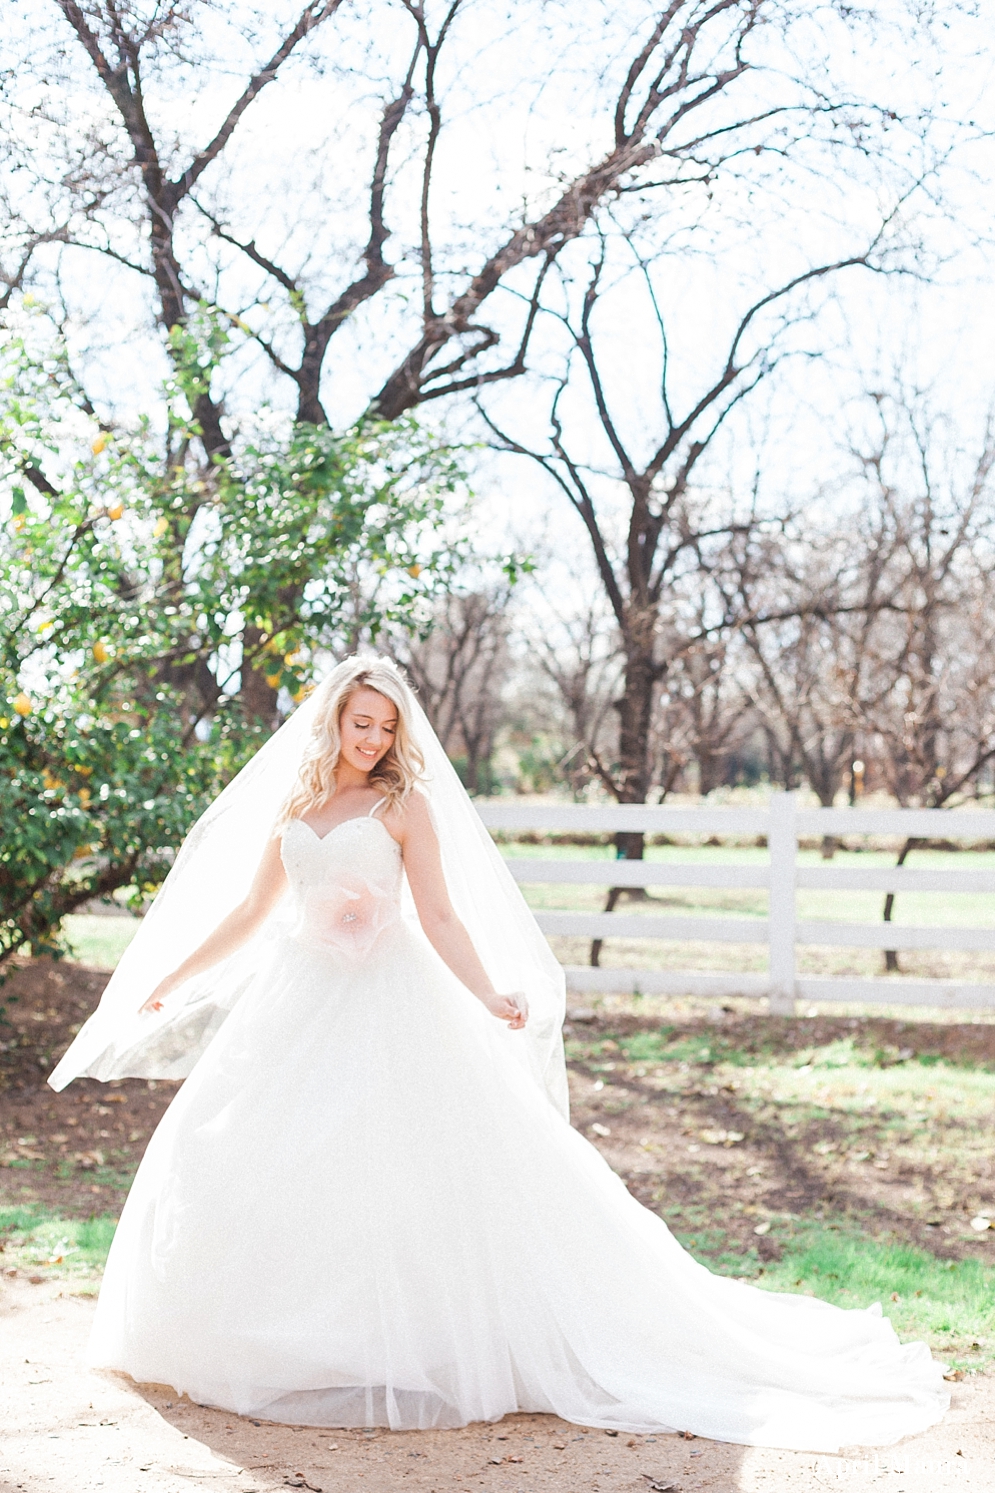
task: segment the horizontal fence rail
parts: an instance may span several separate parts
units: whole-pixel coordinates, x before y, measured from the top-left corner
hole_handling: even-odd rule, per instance
[[[537,921],[544,934],[602,939],[618,937],[713,943],[766,944],[770,951],[766,975],[567,966],[568,986],[575,991],[717,996],[767,996],[772,1013],[791,1014],[797,999],[960,1008],[995,1007],[995,984],[943,980],[828,978],[798,977],[796,965],[797,946],[995,951],[995,930],[952,926],[907,926],[796,918],[797,890],[995,894],[995,871],[953,871],[913,867],[802,867],[797,864],[799,836],[849,838],[878,835],[946,842],[972,840],[995,850],[995,812],[970,810],[799,809],[794,794],[781,793],[764,809],[695,809],[640,805],[597,806],[478,802],[480,816],[489,830],[507,832],[642,833],[648,835],[691,834],[725,839],[752,838],[768,848],[766,865],[666,864],[648,861],[508,858],[511,874],[522,885],[566,884],[621,888],[680,887],[759,889],[768,892],[767,917],[704,917],[636,915],[612,912],[536,911]]]

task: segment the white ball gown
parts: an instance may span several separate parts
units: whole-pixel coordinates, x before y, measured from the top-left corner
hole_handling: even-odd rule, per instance
[[[290,1424],[426,1428],[497,1419],[512,1411],[550,1412],[584,1425],[642,1432],[672,1429],[739,1443],[812,1450],[888,1444],[937,1422],[948,1403],[942,1372],[923,1344],[901,1345],[879,1309],[845,1311],[805,1297],[774,1294],[712,1274],[692,1259],[546,1098],[514,1051],[520,1040],[470,995],[401,912],[401,850],[375,813],[340,825],[322,839],[297,819],[286,825],[281,848],[297,912],[176,1097],[152,1139],[122,1214],[100,1295],[91,1347],[91,1363],[169,1386],[201,1403]]]

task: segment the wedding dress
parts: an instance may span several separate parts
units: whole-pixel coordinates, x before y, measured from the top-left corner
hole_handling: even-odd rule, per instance
[[[579,1424],[638,1432],[682,1429],[719,1440],[817,1451],[891,1443],[940,1420],[948,1400],[941,1373],[924,1344],[901,1345],[879,1309],[845,1311],[803,1296],[773,1294],[711,1273],[682,1250],[661,1220],[641,1206],[545,1092],[518,1033],[497,1022],[446,968],[404,906],[401,852],[375,810],[319,837],[300,819],[287,823],[281,840],[294,917],[269,940],[152,1138],[122,1215],[107,1265],[91,1342],[91,1362],[236,1412],[291,1424],[424,1428],[495,1419],[515,1410],[551,1412]]]

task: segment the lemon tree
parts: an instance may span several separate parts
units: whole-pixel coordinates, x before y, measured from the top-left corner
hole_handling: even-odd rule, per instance
[[[122,891],[141,900],[159,885],[175,848],[198,813],[305,690],[321,653],[374,634],[387,621],[417,625],[422,607],[450,581],[463,555],[458,516],[466,493],[456,457],[413,421],[362,425],[344,433],[272,417],[231,433],[230,448],[206,461],[193,410],[226,351],[226,334],[206,308],[201,318],[173,335],[165,430],[144,419],[120,425],[100,421],[75,383],[64,348],[24,330],[0,342],[0,805],[4,826],[0,863],[0,969],[20,949],[59,953],[61,918],[91,899]]]

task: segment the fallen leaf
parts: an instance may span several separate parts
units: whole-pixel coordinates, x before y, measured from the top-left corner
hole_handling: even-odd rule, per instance
[[[701,1140],[710,1145],[726,1145],[737,1144],[745,1138],[743,1133],[722,1129],[704,1129],[699,1132]]]
[[[600,1137],[606,1138],[612,1134],[610,1128],[605,1126],[598,1122],[594,1122],[590,1127],[591,1131]]]
[[[848,1159],[855,1162],[861,1162],[869,1159],[872,1153],[865,1150],[866,1151],[851,1152]]]
[[[753,1231],[755,1235],[763,1236],[769,1233],[771,1226],[770,1221],[764,1221],[754,1227]]]
[[[964,1379],[964,1371],[960,1369],[956,1369],[946,1373],[943,1376],[944,1380],[951,1382],[958,1382]]]

